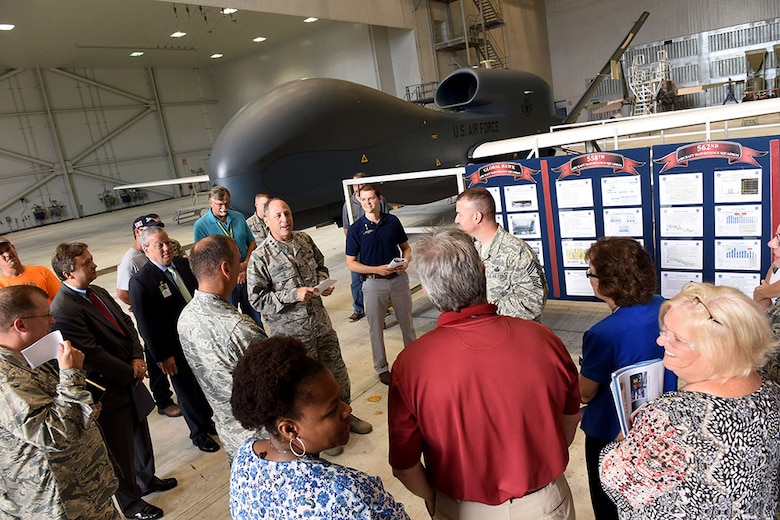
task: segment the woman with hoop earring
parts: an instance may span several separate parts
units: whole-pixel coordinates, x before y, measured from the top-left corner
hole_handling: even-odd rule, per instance
[[[232,464],[230,484],[230,508],[233,519],[271,518],[276,519],[323,518],[356,519],[409,519],[404,509],[383,487],[381,480],[354,469],[332,463],[319,457],[321,451],[346,444],[349,438],[351,406],[340,400],[340,388],[335,378],[322,363],[308,357],[304,344],[291,337],[274,337],[252,343],[233,371],[232,412],[245,429],[259,431],[264,427],[270,435],[267,440],[249,439],[239,449]]]

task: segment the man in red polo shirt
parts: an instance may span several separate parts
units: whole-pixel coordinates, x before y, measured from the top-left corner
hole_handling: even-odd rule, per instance
[[[573,439],[579,419],[579,394],[577,369],[561,340],[548,328],[536,322],[497,314],[497,306],[488,303],[484,266],[469,236],[460,230],[448,229],[422,239],[415,248],[416,267],[423,287],[435,308],[442,312],[435,329],[406,347],[394,362],[389,393],[389,457],[394,474],[412,492],[425,499],[428,511],[438,519],[481,520],[495,518],[574,519],[572,495],[563,474],[568,462],[568,447]]]

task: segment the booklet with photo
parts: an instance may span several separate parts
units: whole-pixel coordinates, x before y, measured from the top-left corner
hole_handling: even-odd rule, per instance
[[[645,403],[663,394],[664,374],[664,367],[662,359],[653,359],[636,363],[622,368],[612,373],[610,387],[617,412],[621,430],[625,437],[631,426],[632,414]]]

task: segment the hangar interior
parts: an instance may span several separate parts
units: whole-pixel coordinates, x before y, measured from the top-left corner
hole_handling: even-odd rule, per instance
[[[81,240],[90,243],[101,273],[96,283],[112,291],[115,285],[114,267],[132,240],[128,225],[140,214],[158,212],[167,223],[171,236],[190,246],[193,222],[172,223],[173,212],[184,206],[205,205],[205,197],[192,194],[207,185],[153,187],[117,193],[113,186],[208,173],[209,152],[224,125],[246,103],[282,83],[305,77],[328,77],[349,80],[403,98],[410,86],[434,84],[461,65],[487,62],[533,72],[552,84],[558,105],[572,107],[624,34],[644,9],[652,14],[632,43],[628,56],[653,51],[661,42],[682,48],[705,32],[715,34],[745,24],[770,28],[770,39],[754,44],[779,43],[780,2],[765,0],[746,3],[703,0],[672,2],[661,0],[491,0],[490,5],[501,12],[500,26],[487,27],[485,1],[407,0],[235,0],[236,14],[223,14],[224,5],[210,0],[196,4],[158,0],[75,0],[67,2],[0,0],[0,23],[15,23],[13,31],[0,31],[0,232],[15,243],[25,264],[47,265],[55,244],[64,240]],[[344,454],[335,461],[381,476],[386,487],[406,505],[411,518],[426,518],[424,506],[393,478],[386,460],[386,388],[372,374],[366,322],[348,323],[349,293],[344,284],[327,303],[352,377],[355,413],[373,423],[376,430],[367,436],[353,436]],[[150,502],[165,509],[167,518],[227,518],[227,466],[224,454],[202,454],[190,446],[182,420],[154,416],[150,418],[160,476],[176,476],[181,484],[173,491],[150,497]],[[575,361],[584,331],[609,312],[603,304],[550,301],[541,320],[563,338]],[[591,518],[581,432],[572,448],[568,476],[575,496],[578,518]],[[332,225],[310,230],[337,280],[347,280],[341,231]],[[423,208],[405,207],[397,211],[406,226],[417,226],[451,220],[454,209],[446,200]],[[690,81],[719,81],[739,73],[740,56],[754,41],[722,50],[731,67]],[[434,327],[436,314],[421,291],[414,294],[415,325],[419,334]],[[676,55],[677,70],[703,63],[699,47],[687,55]],[[725,92],[723,85],[701,93],[700,104],[719,104]],[[402,348],[400,331],[392,323],[386,332],[390,352]],[[468,43],[491,38],[501,57],[493,57]],[[604,101],[620,95],[615,83],[605,82],[599,94]],[[769,70],[778,66],[777,56],[768,53]],[[483,28],[466,38],[473,25]],[[317,22],[303,23],[306,17],[319,17]],[[777,82],[777,75],[770,71],[767,79]],[[175,30],[188,34],[172,39]]]

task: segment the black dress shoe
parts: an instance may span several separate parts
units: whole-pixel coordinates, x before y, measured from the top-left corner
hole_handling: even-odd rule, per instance
[[[220,446],[208,435],[204,434],[192,440],[193,444],[202,451],[211,453],[219,450]]]
[[[150,504],[146,504],[141,510],[132,515],[126,515],[126,517],[139,520],[151,520],[158,519],[163,517],[164,513],[162,509],[157,507]]]
[[[177,486],[178,482],[175,478],[166,478],[162,479],[155,476],[147,489],[142,491],[142,496],[145,496],[151,493],[156,492],[161,492],[169,490]]]

